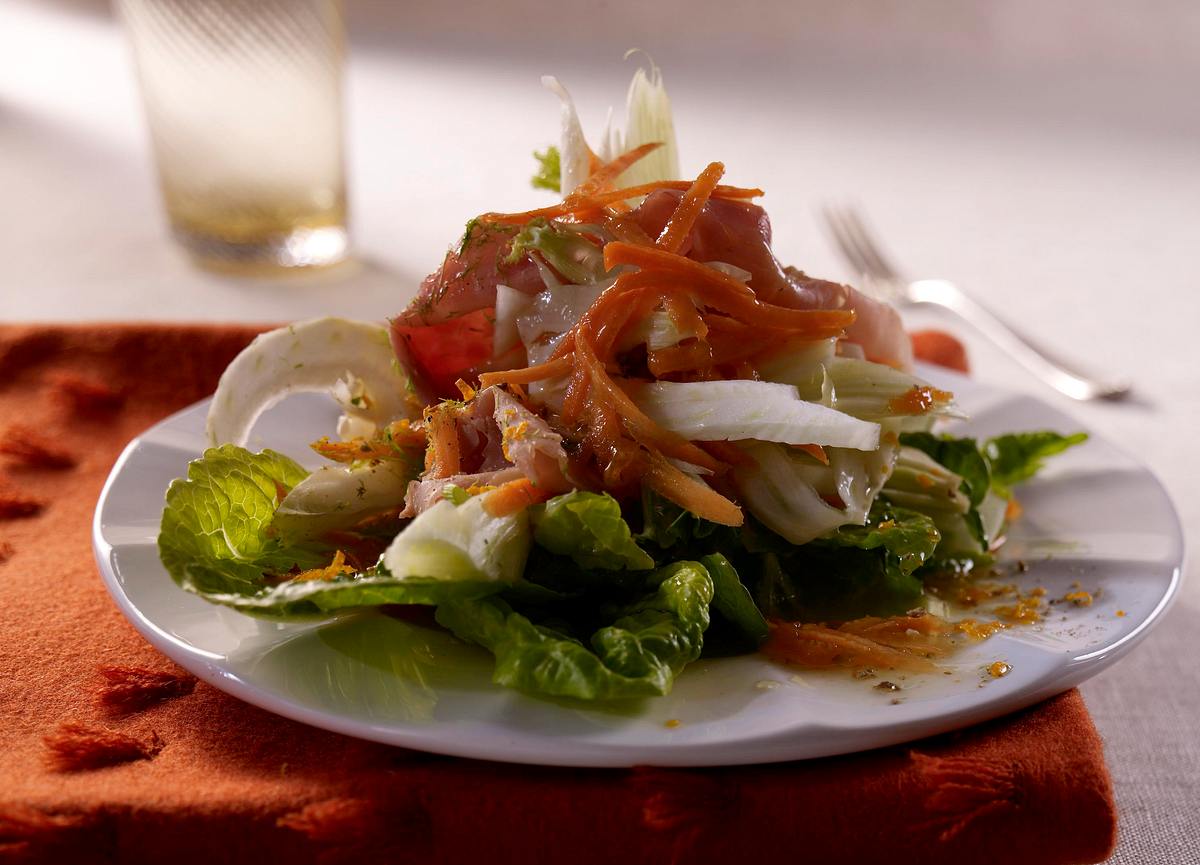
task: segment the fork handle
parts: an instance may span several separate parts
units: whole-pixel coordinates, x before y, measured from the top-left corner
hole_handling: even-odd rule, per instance
[[[910,283],[906,295],[909,302],[940,306],[955,313],[1045,382],[1062,393],[1077,400],[1106,399],[1118,399],[1130,391],[1129,383],[1097,379],[1067,364],[1053,356],[952,283],[944,280],[929,279]]]

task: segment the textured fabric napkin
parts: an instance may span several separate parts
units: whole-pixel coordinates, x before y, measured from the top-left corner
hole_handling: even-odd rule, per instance
[[[1114,842],[1116,814],[1099,738],[1078,693],[1071,691],[1021,713],[962,732],[859,755],[777,765],[700,770],[577,770],[496,764],[432,756],[342,737],[272,716],[199,682],[148,646],[121,616],[98,578],[91,551],[90,520],[101,485],[124,444],[155,421],[211,392],[223,367],[259,329],[241,327],[117,326],[0,326],[0,862],[341,863],[717,863],[765,855],[825,863],[1092,863],[1106,858]]]

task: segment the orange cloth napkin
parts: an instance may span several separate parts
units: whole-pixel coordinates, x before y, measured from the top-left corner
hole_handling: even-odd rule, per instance
[[[1114,846],[1115,810],[1099,738],[1078,693],[1071,691],[1024,712],[965,731],[866,754],[777,765],[715,769],[578,770],[496,764],[426,755],[339,736],[275,717],[194,680],[143,641],[108,599],[93,562],[89,523],[100,488],[123,444],[159,419],[211,392],[223,367],[259,329],[248,327],[101,325],[0,327],[0,862],[39,863],[450,863],[719,863],[765,859],[823,863],[1092,863],[1104,859]]]

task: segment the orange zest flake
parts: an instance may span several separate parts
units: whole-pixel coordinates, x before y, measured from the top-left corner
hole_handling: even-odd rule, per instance
[[[529,425],[528,421],[524,420],[515,425],[503,428],[501,447],[503,455],[506,460],[512,461],[509,452],[509,446],[511,442],[523,440],[528,433]]]
[[[903,415],[917,415],[926,413],[932,409],[950,402],[954,398],[952,393],[927,386],[914,386],[903,394],[890,400],[888,404],[889,411],[894,414]]]
[[[955,629],[974,640],[983,640],[1008,627],[1005,623],[998,621],[981,621],[973,619],[964,619],[955,623]]]
[[[355,569],[346,564],[344,552],[337,550],[331,563],[327,567],[306,570],[296,575],[292,580],[297,582],[310,581],[325,581],[332,580],[338,577],[355,573]]]
[[[995,612],[1003,618],[1011,622],[1021,624],[1033,624],[1042,620],[1042,602],[1040,598],[1024,596],[1019,596],[1014,604],[995,607]]]
[[[1020,518],[1023,512],[1023,507],[1014,495],[1009,500],[1006,506],[1005,513],[1005,520],[1010,523],[1015,521]]]
[[[1065,595],[1063,599],[1081,607],[1091,606],[1094,600],[1093,596],[1090,592],[1081,590],[1069,592]]]
[[[504,517],[518,512],[530,506],[547,500],[552,494],[546,490],[538,487],[527,478],[520,478],[503,484],[487,492],[483,501],[484,510],[493,517]]]

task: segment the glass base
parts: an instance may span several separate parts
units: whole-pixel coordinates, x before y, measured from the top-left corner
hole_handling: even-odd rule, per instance
[[[224,238],[193,232],[177,227],[172,230],[175,238],[200,265],[213,269],[246,273],[263,273],[329,267],[345,260],[349,250],[348,230],[341,226],[327,226],[316,228],[301,228],[253,242],[234,242]]]

